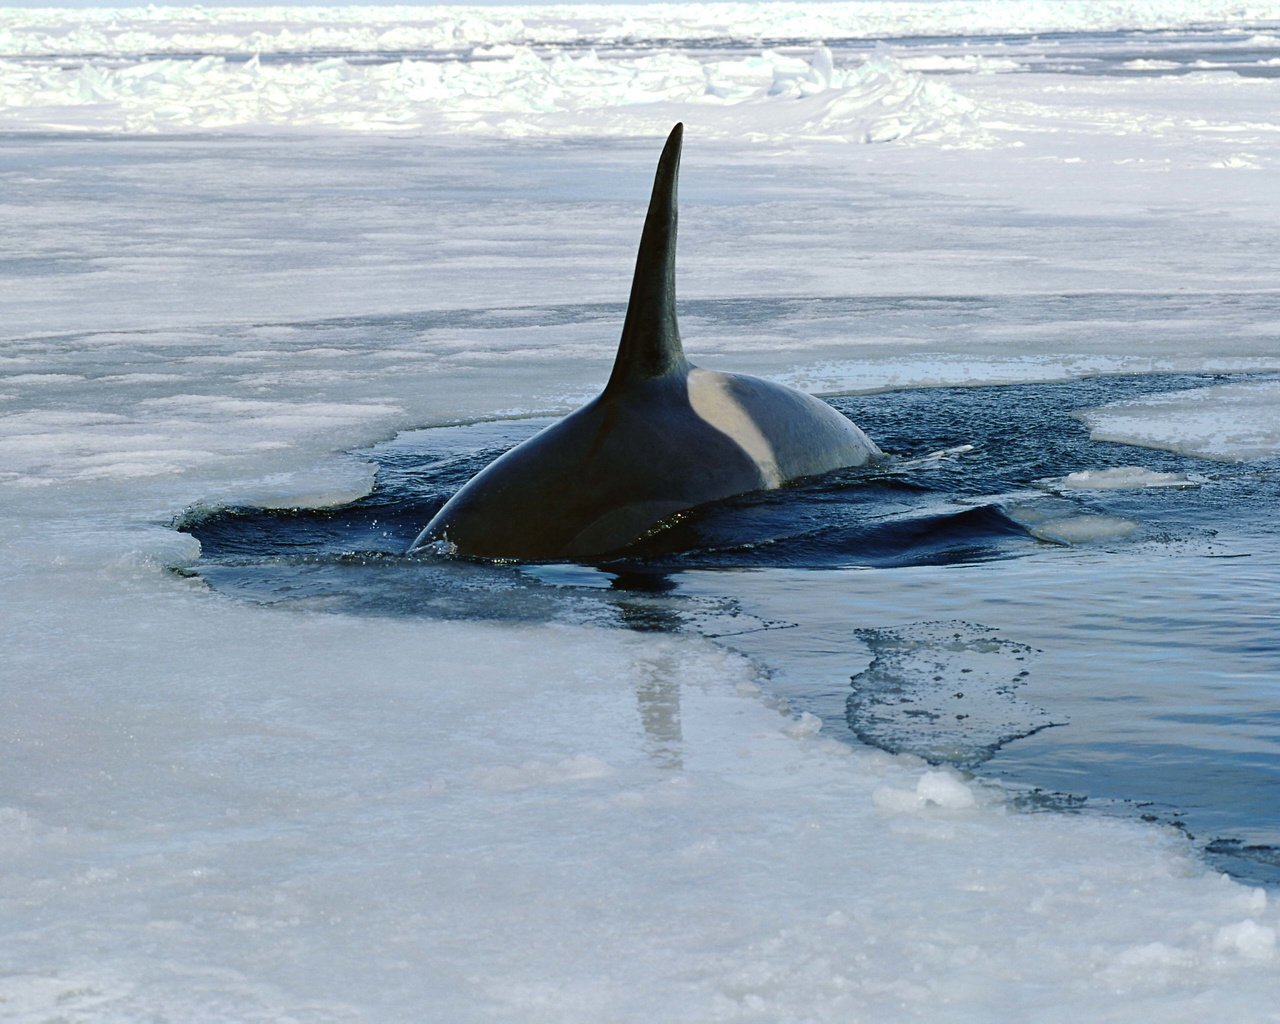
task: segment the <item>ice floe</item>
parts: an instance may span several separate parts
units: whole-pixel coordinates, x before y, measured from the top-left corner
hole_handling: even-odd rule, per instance
[[[1198,486],[1183,473],[1153,471],[1141,466],[1122,466],[1105,469],[1076,471],[1061,477],[1049,478],[1039,481],[1039,485],[1052,489],[1079,490],[1121,490],[1151,488],[1186,488]]]
[[[1157,448],[1219,460],[1240,461],[1269,458],[1280,453],[1280,379],[1223,384],[1211,387],[1156,395],[1136,401],[1113,404],[1079,413],[1095,440]]]

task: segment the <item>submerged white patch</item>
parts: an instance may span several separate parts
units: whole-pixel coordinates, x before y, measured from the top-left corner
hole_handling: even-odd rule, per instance
[[[784,480],[772,445],[733,394],[727,376],[712,371],[693,369],[688,376],[688,393],[691,407],[700,418],[738,443],[761,471],[763,489],[772,489],[781,486]]]
[[[1006,510],[1010,517],[1025,527],[1032,536],[1046,542],[1072,546],[1107,542],[1128,537],[1137,531],[1139,524],[1130,519],[1111,515],[1078,514],[1078,509],[1068,502],[1051,499],[1008,505]]]
[[[1030,526],[1029,531],[1036,538],[1047,542],[1071,546],[1106,542],[1125,538],[1133,534],[1138,528],[1138,523],[1122,517],[1102,515],[1083,515],[1054,519],[1042,524]]]

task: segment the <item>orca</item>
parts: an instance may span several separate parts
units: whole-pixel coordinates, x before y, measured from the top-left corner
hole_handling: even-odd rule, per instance
[[[674,126],[659,161],[635,267],[629,303],[611,376],[599,397],[499,457],[465,484],[435,515],[410,546],[410,553],[429,549],[456,556],[515,561],[577,561],[609,555],[660,528],[669,517],[702,504],[865,463],[882,455],[878,447],[859,427],[821,400],[792,388],[751,376],[705,370],[690,363],[683,352],[675,306],[676,192],[684,126]]]

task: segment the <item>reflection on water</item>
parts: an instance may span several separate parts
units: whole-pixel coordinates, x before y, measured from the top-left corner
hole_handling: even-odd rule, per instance
[[[1195,835],[1213,862],[1244,878],[1280,883],[1280,630],[1280,565],[1274,510],[1280,500],[1280,475],[1273,464],[1217,464],[1179,455],[1092,442],[1072,411],[1124,398],[1215,383],[1211,377],[1103,378],[1066,384],[905,391],[833,401],[894,455],[888,462],[702,507],[630,550],[595,565],[500,565],[403,554],[420,527],[470,475],[546,421],[509,421],[412,432],[365,453],[380,465],[377,490],[359,503],[321,511],[230,509],[193,514],[179,526],[199,537],[205,554],[197,570],[211,585],[249,600],[366,614],[530,622],[570,622],[711,637],[764,663],[776,689],[797,708],[818,714],[832,733],[981,770],[1021,790],[1030,806],[1094,808],[1178,823]],[[635,696],[651,754],[661,764],[680,765],[679,664],[656,662]],[[1044,481],[1077,472],[1129,467],[1186,477],[1197,487],[1050,491]]]
[[[671,654],[663,654],[646,661],[644,665],[644,678],[637,688],[637,704],[646,739],[646,748],[649,755],[660,766],[668,768],[682,768],[682,736],[679,673],[679,664]]]

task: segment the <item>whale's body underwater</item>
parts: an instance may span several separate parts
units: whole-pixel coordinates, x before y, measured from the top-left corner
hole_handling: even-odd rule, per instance
[[[856,425],[821,401],[803,392],[750,376],[709,371],[691,365],[684,356],[675,311],[676,187],[683,126],[675,125],[660,159],[636,264],[629,305],[611,378],[598,398],[501,456],[468,482],[439,511],[411,545],[411,552],[432,546],[460,556],[521,560],[579,560],[608,555],[639,539],[676,512],[749,491],[775,488],[795,479],[862,464],[880,455],[878,447]]]

